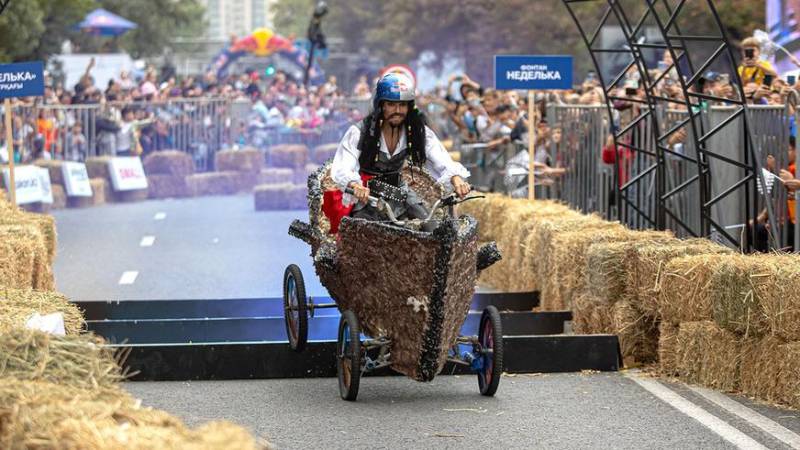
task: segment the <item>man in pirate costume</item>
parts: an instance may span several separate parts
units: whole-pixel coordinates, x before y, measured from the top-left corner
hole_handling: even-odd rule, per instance
[[[393,211],[398,219],[419,219],[427,217],[428,212],[416,194],[403,184],[400,173],[405,163],[426,168],[441,185],[452,186],[453,191],[462,198],[468,194],[471,186],[464,180],[471,174],[462,165],[452,160],[433,131],[427,126],[423,114],[414,106],[414,82],[402,73],[388,73],[378,81],[373,102],[373,111],[359,124],[350,127],[339,144],[331,166],[331,177],[341,190],[352,189],[353,196],[344,195],[343,202],[346,208],[353,207],[343,215],[371,220],[387,220],[386,215],[368,203],[368,197],[378,191],[403,193],[401,201],[391,202]],[[332,224],[331,233],[336,233],[339,220],[326,210]],[[328,194],[324,202],[332,200]]]

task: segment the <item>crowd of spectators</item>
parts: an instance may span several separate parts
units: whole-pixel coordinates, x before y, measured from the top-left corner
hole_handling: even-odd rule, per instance
[[[263,134],[270,131],[291,132],[316,132],[327,123],[342,123],[359,119],[358,112],[345,103],[344,98],[369,98],[371,93],[366,77],[361,77],[353,92],[345,92],[339,87],[335,76],[330,76],[323,85],[306,87],[280,70],[270,76],[251,70],[219,78],[213,71],[199,77],[178,78],[172,72],[149,67],[138,78],[123,70],[103,87],[97,85],[92,73],[95,63],[93,58],[77,83],[71,88],[55,81],[49,74],[45,74],[45,93],[43,98],[15,99],[15,113],[12,129],[17,162],[26,162],[39,158],[81,161],[91,154],[106,155],[139,155],[176,146],[175,138],[179,127],[193,127],[179,132],[201,136],[220,132],[217,125],[224,119],[225,140],[231,145],[250,145],[263,141]],[[248,116],[236,118],[234,123],[219,110],[208,108],[198,117],[199,106],[211,103],[203,100],[232,102],[237,101],[251,105]],[[5,132],[0,123],[0,162],[7,160]]]
[[[442,132],[463,144],[476,144],[488,154],[515,149],[504,160],[505,190],[515,196],[527,196],[528,145],[527,126],[528,105],[525,93],[514,91],[499,91],[481,86],[463,73],[450,77],[448,86],[439,88],[429,101],[440,104],[445,110],[449,120]],[[580,85],[571,90],[536,92],[534,121],[537,125],[534,162],[537,184],[554,184],[568,169],[553,148],[557,148],[562,138],[562,124],[547,115],[547,105],[587,105],[604,106],[608,102],[613,113],[600,155],[604,164],[611,166],[620,161],[618,181],[621,185],[631,178],[629,159],[634,157],[631,149],[624,145],[616,146],[612,133],[636,119],[647,105],[645,86],[637,67],[633,66],[622,76],[617,88],[611,91],[607,98],[598,76],[590,71]],[[790,236],[795,222],[794,193],[800,186],[795,167],[796,111],[800,98],[800,79],[796,76],[778,73],[771,63],[762,57],[759,41],[753,38],[743,40],[737,71],[740,78],[745,102],[751,105],[783,106],[786,110],[786,121],[790,137],[788,147],[768,149],[769,155],[760,163],[775,176],[768,179],[785,187],[788,201],[787,210],[791,218],[787,226]],[[689,103],[694,108],[707,108],[725,104],[727,100],[739,100],[741,94],[734,82],[735,73],[710,70],[692,80],[680,79],[669,52],[664,52],[662,59],[647,74],[652,85],[651,93],[660,103],[677,112],[686,111]],[[687,143],[689,127],[682,127],[668,137],[667,144],[672,151],[680,154]],[[756,227],[765,235],[766,214],[758,217]],[[687,91],[698,94],[686,101],[684,87]],[[766,246],[763,236],[755,238],[760,246]],[[800,61],[791,56],[791,61],[800,68]]]

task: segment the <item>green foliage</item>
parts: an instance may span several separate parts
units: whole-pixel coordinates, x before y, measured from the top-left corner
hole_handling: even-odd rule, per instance
[[[362,48],[390,63],[408,63],[427,50],[436,54],[433,65],[438,67],[445,56],[462,57],[469,75],[487,84],[491,79],[493,54],[508,53],[572,54],[576,56],[576,71],[582,72],[588,69],[591,63],[577,29],[561,0],[406,0],[395,2],[360,0],[329,0],[330,11],[323,23],[323,29],[328,36],[343,37],[346,43],[346,50],[356,52]],[[752,33],[754,28],[763,28],[765,9],[764,0],[728,0],[716,2],[730,38],[739,39]],[[279,0],[274,5],[276,30],[283,34],[295,33],[304,37],[314,0]],[[706,1],[687,2],[686,18],[682,21],[696,21],[695,27],[711,29]],[[645,5],[638,0],[629,0],[625,10],[633,17],[642,11]],[[580,4],[592,14],[599,11],[607,2],[587,2]]]

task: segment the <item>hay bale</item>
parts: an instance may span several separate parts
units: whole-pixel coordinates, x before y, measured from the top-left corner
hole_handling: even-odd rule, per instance
[[[226,150],[218,151],[215,155],[215,170],[221,172],[229,171],[240,172],[248,172],[258,174],[264,166],[264,153],[258,149],[252,148],[247,148],[239,150]]]
[[[31,225],[36,228],[42,233],[47,251],[48,259],[48,263],[52,264],[54,260],[56,252],[57,241],[55,225],[55,220],[52,216],[16,210],[8,214],[0,215],[0,225],[13,225],[24,224]]]
[[[236,180],[236,184],[237,192],[242,192],[247,193],[252,192],[255,186],[259,184],[260,172],[238,172]]]
[[[64,187],[63,166],[63,161],[58,160],[37,159],[33,161],[33,164],[39,167],[44,168],[48,170],[51,184],[53,186],[59,185],[63,188]]]
[[[609,334],[614,332],[613,312],[611,307],[603,302],[598,300],[587,293],[584,293],[575,297],[572,308],[573,314],[573,331],[577,334]]]
[[[675,323],[711,320],[713,319],[711,295],[711,277],[721,262],[735,256],[726,254],[716,254],[712,255],[695,255],[678,257],[667,262],[659,279],[657,289],[659,314],[663,320]]]
[[[52,184],[51,189],[53,197],[53,202],[51,206],[52,209],[62,209],[66,208],[67,204],[67,197],[64,186]]]
[[[479,232],[485,240],[492,240],[496,242],[503,256],[502,260],[481,273],[480,282],[498,289],[509,291],[526,291],[538,289],[537,266],[542,258],[532,241],[535,237],[532,231],[539,221],[554,217],[563,218],[576,217],[580,215],[557,203],[549,201],[530,201],[522,199],[511,199],[504,197],[492,197],[485,207],[483,221],[479,227]]]
[[[769,326],[766,315],[761,304],[763,289],[776,289],[776,280],[771,276],[775,271],[773,257],[762,255],[751,255],[749,256],[735,256],[721,261],[711,279],[710,286],[710,291],[714,321],[723,328],[747,336],[761,336],[769,333]]]
[[[148,184],[148,194],[151,199],[178,198],[189,197],[189,190],[184,176],[178,176],[166,174],[147,174]]]
[[[800,255],[768,255],[765,259],[768,263],[766,267],[768,276],[758,282],[754,282],[754,297],[758,299],[768,327],[769,333],[786,341],[800,341]]]
[[[717,326],[713,321],[700,321],[698,322],[685,322],[680,325],[677,337],[677,364],[679,376],[685,381],[724,391],[733,391],[738,390],[741,383],[741,379],[739,367],[743,356],[743,349],[741,339],[734,334]]]
[[[781,363],[784,359],[790,360],[786,353],[787,349],[782,348],[783,342],[774,336],[769,336],[762,338],[746,338],[742,340],[742,356],[740,364],[740,389],[743,394],[771,403],[778,403],[785,395],[782,388],[779,384]]]
[[[0,333],[8,332],[14,329],[24,328],[27,320],[35,313],[45,315],[58,312],[62,313],[64,320],[66,334],[77,334],[81,332],[84,322],[83,315],[76,305],[72,303],[62,294],[54,292],[37,291],[29,289],[14,289],[0,286]]]
[[[317,171],[321,167],[315,164],[309,163],[304,168],[300,169],[294,170],[293,174],[293,178],[292,182],[296,185],[307,185],[309,176]]]
[[[678,376],[678,341],[679,325],[665,320],[659,324],[658,355],[659,367],[661,375],[671,377]]]
[[[149,186],[148,188],[142,189],[119,191],[114,192],[113,197],[115,202],[120,203],[129,203],[145,201],[149,198]]]
[[[295,169],[303,169],[308,162],[309,149],[304,145],[300,145],[286,144],[284,145],[278,145],[270,148],[269,153],[270,166],[279,167]]]
[[[85,163],[89,178],[100,178],[106,180],[110,184],[111,176],[110,174],[109,163],[113,157],[111,156],[100,156],[98,157],[90,157],[86,159]]]
[[[201,450],[225,448],[250,449],[270,448],[270,443],[255,440],[245,429],[225,421],[216,421],[205,424],[195,430],[188,429],[183,422],[165,412],[141,406],[139,402],[120,388],[90,389],[78,389],[53,383],[0,379],[0,448],[68,448],[111,449],[122,448],[197,449]]]
[[[15,224],[0,225],[0,285],[10,288],[23,289],[31,288],[43,290],[52,290],[54,286],[54,278],[45,238],[40,229],[36,225],[27,223],[19,223]]]
[[[660,286],[660,278],[664,271],[664,267],[669,260],[680,256],[697,255],[732,254],[732,250],[705,239],[689,239],[687,240],[668,240],[660,242],[651,242],[636,246],[630,254],[628,277],[626,284],[628,298],[639,306],[645,313],[656,317],[659,313],[658,290]]]
[[[562,310],[568,308],[558,289],[560,281],[552,279],[551,275],[554,265],[553,256],[555,252],[554,238],[561,233],[570,232],[582,232],[588,234],[594,234],[605,230],[620,232],[623,228],[617,223],[608,222],[595,215],[573,215],[569,214],[563,216],[559,215],[543,218],[536,218],[534,225],[530,233],[530,237],[526,243],[526,250],[533,255],[537,262],[535,269],[536,282],[542,292],[542,300],[541,307],[545,310]]]
[[[328,144],[325,144],[315,147],[313,151],[313,156],[311,159],[312,162],[320,166],[325,164],[329,160],[333,158],[336,152],[338,147],[338,143],[332,143]]]
[[[112,201],[111,197],[107,197],[107,192],[110,192],[110,183],[106,180],[102,178],[90,178],[90,183],[93,193],[91,198],[87,201],[89,206],[96,206],[105,204],[108,201]],[[83,200],[79,201],[75,200],[73,204],[81,205],[85,204]],[[72,198],[69,202],[73,202]]]
[[[626,366],[651,363],[657,361],[659,336],[658,321],[642,312],[635,304],[622,300],[611,305],[614,334],[618,335],[621,353]]]
[[[586,289],[586,254],[589,247],[594,244],[603,243],[638,241],[658,239],[668,239],[672,236],[667,232],[639,231],[630,230],[619,225],[587,231],[568,231],[555,234],[551,239],[548,258],[549,269],[542,287],[542,297],[555,299],[554,302],[560,302],[568,309],[572,307],[575,298]]]
[[[236,172],[211,172],[191,175],[186,178],[188,189],[191,196],[218,195],[228,195],[235,194],[238,190],[237,178],[239,174]]]
[[[103,340],[91,334],[56,336],[34,330],[18,329],[0,334],[0,378],[12,377],[23,380],[46,381],[74,387],[90,389],[101,387],[108,388],[114,386],[122,380],[123,376],[112,349],[103,345]]]
[[[277,184],[292,183],[294,179],[294,170],[287,168],[280,168],[270,167],[261,170],[257,182],[258,185],[265,184]]]
[[[184,178],[195,173],[194,163],[190,154],[177,150],[165,150],[151,153],[146,156],[143,161],[143,166],[149,179],[151,175],[167,175],[179,178]]]
[[[255,211],[286,210],[290,209],[290,192],[293,188],[292,184],[284,183],[286,184],[269,184],[256,186],[254,190],[254,195]]]
[[[637,241],[607,242],[590,245],[586,253],[586,284],[591,294],[597,298],[611,304],[624,298],[626,292],[627,274],[630,267],[631,254],[638,245],[646,245],[650,242],[661,242],[660,238],[653,240],[646,239]]]

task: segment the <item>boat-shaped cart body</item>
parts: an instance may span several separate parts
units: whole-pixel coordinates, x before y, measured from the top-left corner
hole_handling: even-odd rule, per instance
[[[441,187],[422,169],[405,167],[402,176],[409,189],[413,189],[431,211],[430,220],[404,221],[370,221],[348,217],[342,219],[337,236],[329,233],[330,225],[322,211],[323,193],[336,188],[329,176],[329,162],[309,177],[309,224],[296,219],[289,228],[290,234],[310,244],[315,272],[335,303],[315,304],[306,295],[303,274],[297,265],[292,264],[285,269],[283,288],[286,325],[290,346],[299,353],[305,348],[308,332],[308,322],[316,309],[337,307],[341,313],[336,350],[340,394],[344,400],[356,400],[361,375],[387,366],[418,381],[430,381],[441,372],[447,362],[468,366],[477,376],[481,394],[491,396],[496,392],[503,368],[503,346],[500,314],[494,306],[488,306],[483,312],[476,335],[464,336],[459,333],[469,312],[479,272],[501,258],[494,242],[479,246],[476,220],[470,216],[455,216],[455,206],[459,201],[454,195],[444,196]],[[383,211],[390,210],[380,197],[370,200]],[[431,231],[421,231],[425,223]]]

